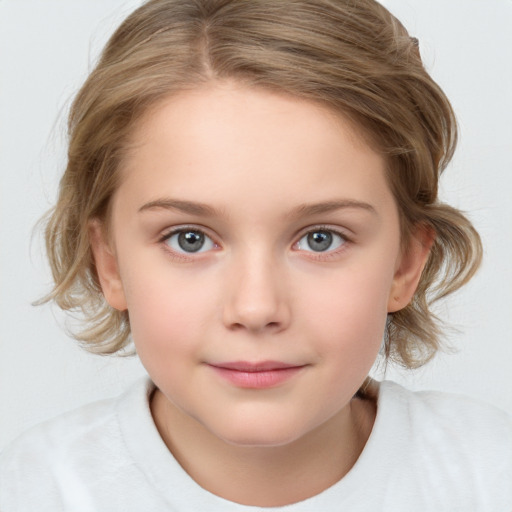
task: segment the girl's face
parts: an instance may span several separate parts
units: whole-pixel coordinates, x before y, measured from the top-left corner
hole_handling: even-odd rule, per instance
[[[348,122],[321,106],[288,96],[234,84],[218,84],[173,96],[146,115],[133,134],[133,147],[122,172],[121,184],[113,199],[111,246],[92,236],[96,261],[105,297],[115,309],[128,309],[132,334],[139,355],[153,381],[168,400],[167,406],[229,443],[247,446],[276,446],[294,441],[345,413],[349,402],[367,375],[380,349],[387,313],[405,306],[413,293],[423,259],[401,256],[398,211],[385,179],[385,160],[368,146]]]

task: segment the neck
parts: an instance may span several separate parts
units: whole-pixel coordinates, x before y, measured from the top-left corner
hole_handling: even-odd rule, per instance
[[[248,447],[230,444],[216,436],[199,423],[172,405],[160,391],[156,389],[151,401],[151,409],[156,426],[164,442],[185,471],[202,487],[212,493],[228,500],[246,505],[266,507],[281,506],[303,500],[320,493],[341,479],[352,468],[363,449],[370,434],[376,413],[375,403],[371,400],[354,399],[331,419],[299,439],[281,446]]]

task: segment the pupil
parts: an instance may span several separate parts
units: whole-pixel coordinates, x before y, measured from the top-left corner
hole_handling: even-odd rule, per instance
[[[178,237],[178,243],[181,249],[188,252],[196,252],[201,249],[204,244],[204,236],[201,232],[187,231],[185,232],[181,232]]]
[[[332,234],[328,232],[322,231],[311,233],[308,236],[308,244],[311,249],[320,252],[327,250],[331,246],[332,242]]]

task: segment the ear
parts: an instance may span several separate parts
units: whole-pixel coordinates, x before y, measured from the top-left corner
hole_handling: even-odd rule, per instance
[[[114,308],[120,311],[127,310],[127,305],[120,275],[116,256],[106,235],[104,225],[101,221],[96,219],[90,221],[88,230],[90,243],[97,273],[103,294],[107,302]]]
[[[402,251],[398,260],[393,281],[388,300],[388,313],[396,312],[406,307],[412,299],[416,290],[435,239],[435,232],[431,227],[424,225],[418,225],[415,231],[411,236],[406,248]]]

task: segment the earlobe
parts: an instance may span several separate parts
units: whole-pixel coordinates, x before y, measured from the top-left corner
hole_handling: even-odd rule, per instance
[[[418,286],[422,272],[426,264],[433,244],[435,239],[435,233],[432,228],[425,226],[418,226],[416,230],[411,237],[406,249],[402,253],[398,262],[388,300],[388,313],[396,312],[406,307],[412,299]]]
[[[120,311],[126,310],[127,306],[122,282],[119,271],[117,259],[111,245],[107,239],[103,223],[96,219],[89,222],[89,239],[96,269],[100,285],[104,296],[107,302],[114,308]]]

